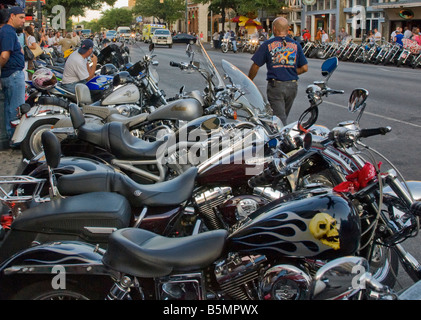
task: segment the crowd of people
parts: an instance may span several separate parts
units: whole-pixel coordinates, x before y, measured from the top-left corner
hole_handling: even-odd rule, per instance
[[[92,55],[92,50],[93,44],[91,39],[87,44],[76,31],[71,32],[40,29],[35,28],[34,22],[25,26],[25,12],[23,8],[16,6],[8,8],[0,8],[0,77],[1,89],[4,95],[4,104],[3,109],[6,134],[9,142],[13,135],[14,129],[11,124],[17,117],[17,108],[25,102],[25,80],[30,79],[32,75],[24,70],[33,69],[33,61],[37,56],[43,52],[41,48],[45,46],[54,47],[63,54],[67,51],[70,59],[72,52],[77,54],[83,57],[83,62],[79,64],[84,71],[82,75],[86,78],[92,77],[92,72],[86,62],[86,57]],[[67,70],[68,75],[74,75],[71,70]],[[72,51],[77,47],[81,48],[77,51]],[[27,51],[32,52],[31,56]],[[66,64],[64,73],[66,74]],[[70,76],[69,79],[74,79]]]

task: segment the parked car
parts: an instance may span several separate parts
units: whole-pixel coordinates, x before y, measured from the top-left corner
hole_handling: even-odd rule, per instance
[[[185,33],[181,33],[176,35],[175,35],[172,37],[173,43],[184,43],[188,44],[191,43],[196,43],[197,39],[196,37]]]
[[[115,30],[109,30],[108,32],[107,30],[105,37],[111,41],[116,37],[116,35],[117,31]]]
[[[171,35],[171,32],[167,29],[156,29],[153,33],[152,37],[151,39],[153,44],[158,45],[162,45],[160,44],[167,45],[171,48],[173,43]]]
[[[83,29],[81,30],[80,30],[82,37],[87,38],[89,38],[92,34],[91,29]]]

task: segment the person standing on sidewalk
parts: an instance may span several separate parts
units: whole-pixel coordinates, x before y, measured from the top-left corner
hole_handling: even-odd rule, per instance
[[[5,100],[4,103],[4,116],[6,132],[9,139],[12,137],[14,130],[10,122],[17,119],[17,109],[21,104],[25,103],[25,77],[24,72],[25,62],[22,48],[17,36],[16,29],[24,27],[25,17],[25,13],[23,8],[17,6],[9,9],[9,17],[8,21],[0,30],[0,52],[1,82]]]
[[[253,80],[257,74],[260,67],[266,64],[267,70],[267,96],[274,114],[280,118],[284,125],[287,125],[287,118],[291,109],[297,93],[298,83],[298,75],[308,71],[308,64],[300,45],[288,36],[288,20],[282,17],[278,17],[273,22],[272,26],[274,37],[262,43],[262,44],[252,58],[253,63],[248,74],[249,78]]]

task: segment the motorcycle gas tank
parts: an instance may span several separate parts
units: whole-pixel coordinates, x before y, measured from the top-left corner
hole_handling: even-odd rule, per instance
[[[203,114],[203,108],[201,104],[198,100],[191,98],[185,99],[180,99],[159,107],[148,116],[148,121],[163,120],[179,120],[190,121],[202,116]]]
[[[106,89],[106,83],[112,81],[113,77],[114,76],[103,75],[99,75],[94,77],[85,84],[88,86],[89,90],[99,90],[101,91]]]
[[[258,154],[255,146],[248,146],[241,150],[237,150],[228,155],[218,159],[219,154],[210,154],[210,157],[198,165],[199,169],[199,173],[197,179],[197,184],[205,186],[221,185],[221,184],[232,187],[238,187],[247,185],[249,179],[263,171],[265,159],[257,159],[254,155]]]
[[[304,191],[291,194],[274,201],[260,208],[250,215],[248,221],[242,226],[231,234],[229,240],[229,250],[252,254],[258,254],[305,258],[324,259],[333,259],[348,255],[353,255],[359,247],[361,232],[359,216],[351,202],[340,195],[325,189],[320,189],[312,191]]]
[[[236,138],[224,142],[218,146],[219,140],[214,139],[217,144],[212,144],[207,151],[206,158],[198,164],[199,172],[196,180],[199,185],[224,185],[232,187],[238,187],[247,185],[250,178],[262,172],[267,164],[272,161],[272,157],[265,157],[266,144],[264,138],[256,134],[254,130],[244,131],[237,131]],[[213,136],[218,137],[215,133]]]
[[[103,100],[102,100],[101,104],[104,105],[114,105],[119,104],[136,103],[140,98],[140,94],[138,89],[135,84],[128,84],[120,87],[115,90]]]

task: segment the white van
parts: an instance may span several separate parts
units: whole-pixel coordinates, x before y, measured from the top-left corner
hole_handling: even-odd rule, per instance
[[[123,26],[119,27],[118,27],[116,31],[117,31],[116,37],[125,37],[123,38],[127,40],[129,39],[131,35],[131,31],[130,27],[126,27]]]
[[[164,45],[168,45],[170,49],[171,48],[173,43],[171,33],[168,29],[157,29],[153,32],[152,39],[151,37],[152,43],[153,43],[157,45],[163,44]]]

